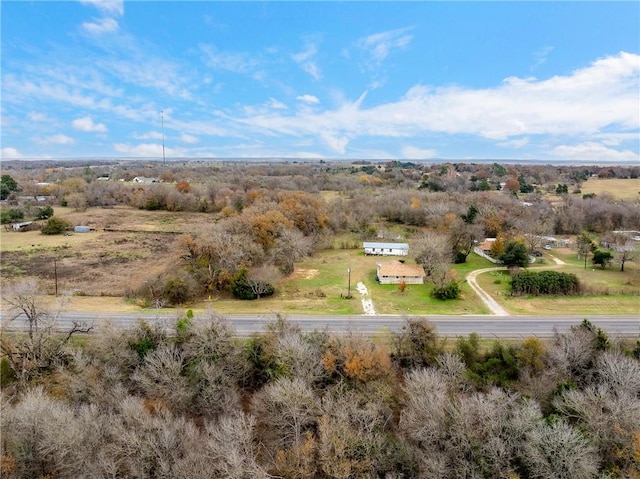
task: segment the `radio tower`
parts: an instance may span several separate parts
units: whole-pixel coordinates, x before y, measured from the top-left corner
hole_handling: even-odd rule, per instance
[[[162,132],[162,150],[163,162],[163,166],[167,167],[166,166],[165,149],[164,131],[164,128],[163,111],[161,111]]]

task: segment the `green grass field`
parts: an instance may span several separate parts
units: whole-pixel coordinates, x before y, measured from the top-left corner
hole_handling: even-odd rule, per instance
[[[618,267],[614,265],[604,270],[598,267],[594,268],[588,260],[586,270],[583,260],[578,259],[576,253],[565,249],[553,250],[553,255],[568,263],[562,267],[558,267],[548,260],[544,266],[554,270],[575,274],[590,294],[579,296],[527,297],[512,297],[508,290],[510,278],[506,271],[499,271],[482,274],[478,278],[479,285],[502,304],[508,311],[514,314],[549,314],[566,315],[589,314],[640,314],[640,266],[636,263],[627,263],[624,272],[620,272]]]
[[[376,313],[404,315],[419,314],[486,314],[488,310],[467,284],[463,282],[461,299],[450,301],[440,301],[429,296],[433,285],[408,285],[403,294],[396,285],[381,285],[375,280],[376,263],[390,260],[394,257],[383,257],[365,256],[359,248],[348,250],[336,249],[325,251],[296,265],[296,271],[293,276],[285,279],[277,285],[276,296],[255,301],[213,300],[208,304],[221,313],[242,313],[273,312],[307,314],[362,314],[363,310],[361,301],[362,297],[355,287],[360,281],[366,286],[369,297],[373,302]],[[470,270],[485,267],[491,263],[472,254],[467,264],[455,265],[460,279]],[[345,299],[349,289],[349,278],[347,268],[351,268],[351,291],[352,299]],[[208,305],[201,302],[197,307],[205,307]]]

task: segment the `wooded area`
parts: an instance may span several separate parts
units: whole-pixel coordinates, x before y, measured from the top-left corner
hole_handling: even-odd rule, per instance
[[[640,477],[640,343],[616,342],[588,321],[546,342],[533,337],[517,342],[481,342],[475,334],[447,342],[424,319],[408,318],[402,333],[371,338],[322,332],[304,333],[282,318],[269,325],[268,332],[239,340],[222,316],[195,318],[189,313],[169,328],[143,322],[131,330],[102,329],[78,345],[50,348],[61,341],[42,327],[29,336],[2,337],[2,478],[130,477],[135,478],[233,478],[262,477],[305,478],[533,478],[564,479]]]

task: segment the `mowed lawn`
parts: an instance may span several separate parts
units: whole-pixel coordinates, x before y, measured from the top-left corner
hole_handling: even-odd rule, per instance
[[[511,296],[509,290],[510,277],[506,271],[496,271],[479,275],[478,282],[481,287],[496,299],[512,314],[548,315],[594,315],[609,314],[640,315],[640,264],[631,261],[625,265],[625,271],[621,272],[619,266],[614,265],[604,270],[591,264],[588,259],[586,270],[583,260],[578,259],[576,253],[566,249],[552,250],[553,255],[565,261],[567,265],[557,266],[548,258],[544,264],[533,268],[546,268],[575,274],[583,285],[591,294],[576,296],[546,296],[534,297],[530,296],[518,297]]]
[[[367,298],[372,300],[376,314],[410,315],[415,314],[487,314],[488,310],[464,281],[462,285],[462,296],[459,300],[441,301],[429,296],[433,285],[407,285],[404,293],[400,291],[398,285],[380,285],[376,280],[376,263],[390,261],[395,257],[365,256],[360,249],[346,250],[334,249],[322,252],[296,265],[294,274],[278,283],[275,297],[251,301],[218,300],[208,303],[213,309],[222,313],[257,313],[262,312],[306,314],[363,314],[362,296],[357,289],[357,283],[363,283],[367,290]],[[483,259],[479,258],[483,266],[469,264],[462,268],[458,276],[461,280],[468,268],[485,267]],[[348,300],[349,286],[352,298]],[[197,307],[206,307],[205,303]]]

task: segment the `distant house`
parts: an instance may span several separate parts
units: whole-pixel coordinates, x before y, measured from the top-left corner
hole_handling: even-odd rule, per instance
[[[134,183],[158,183],[160,180],[157,178],[143,177],[135,177],[133,180]]]
[[[483,254],[488,255],[490,252],[494,242],[496,241],[496,238],[486,238],[485,240],[480,243],[477,247]]]
[[[407,284],[423,284],[426,276],[424,269],[421,265],[414,264],[412,265],[405,264],[400,261],[396,260],[377,264],[377,279],[382,284],[399,284],[403,282]]]
[[[485,240],[477,244],[473,249],[475,253],[484,258],[494,263],[500,263],[500,261],[490,256],[491,249],[497,238],[486,238]]]
[[[369,242],[364,242],[363,245],[365,255],[380,255],[403,256],[408,256],[409,247],[408,243],[391,243]]]

